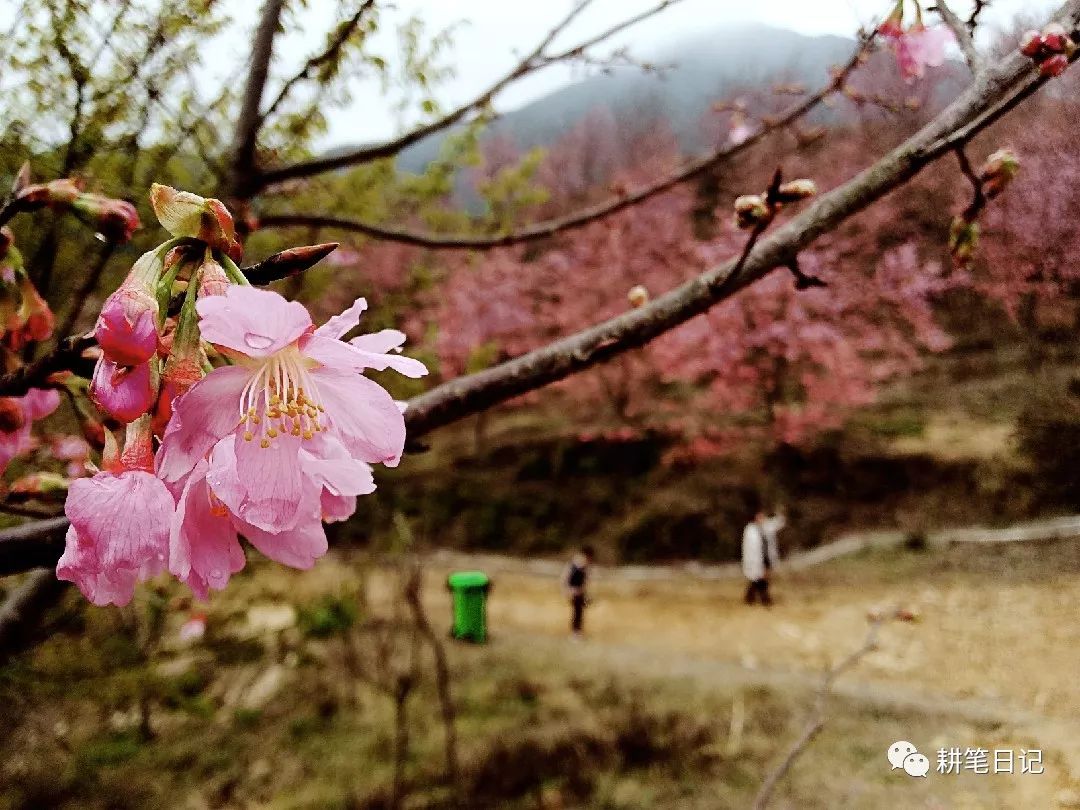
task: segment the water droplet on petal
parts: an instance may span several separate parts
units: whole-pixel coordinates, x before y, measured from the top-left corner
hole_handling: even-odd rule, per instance
[[[246,333],[244,337],[244,341],[246,345],[253,349],[265,349],[274,344],[274,339],[269,337],[255,333]]]

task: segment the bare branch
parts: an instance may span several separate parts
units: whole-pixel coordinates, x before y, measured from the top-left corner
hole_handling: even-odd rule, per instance
[[[285,0],[265,0],[259,23],[254,36],[248,77],[242,99],[231,150],[231,161],[229,183],[225,197],[245,196],[255,172],[255,157],[258,131],[261,124],[260,108],[273,54],[273,44]]]
[[[711,171],[748,150],[772,134],[790,126],[814,110],[828,97],[842,90],[851,74],[859,65],[874,36],[872,32],[862,38],[856,51],[846,64],[837,70],[829,84],[778,116],[771,118],[747,138],[689,163],[675,173],[611,199],[583,209],[568,216],[525,226],[512,232],[490,236],[442,235],[373,224],[354,219],[330,216],[299,214],[271,214],[259,218],[259,227],[286,227],[290,226],[335,228],[361,234],[377,239],[433,249],[460,250],[480,250],[511,246],[551,238],[561,233],[580,228],[636,205]]]
[[[949,6],[945,0],[938,0],[934,9],[953,34],[970,69],[973,74],[977,74],[984,68],[984,61],[975,44],[971,31]]]
[[[877,649],[877,640],[884,618],[872,619],[866,637],[862,645],[825,673],[815,699],[814,707],[810,717],[802,733],[789,749],[784,758],[767,776],[754,800],[753,810],[765,810],[777,786],[800,756],[823,728],[827,719],[827,703],[836,679],[845,671],[851,668],[867,655]]]
[[[39,625],[41,617],[58,601],[68,587],[68,583],[58,580],[51,570],[34,571],[11,593],[0,607],[0,666],[6,663],[10,656],[19,651],[34,628]]]
[[[590,5],[593,0],[578,0],[570,12],[551,29],[541,42],[509,71],[477,96],[437,119],[389,140],[336,155],[317,158],[254,174],[246,191],[253,194],[271,185],[292,179],[311,176],[392,156],[428,136],[446,129],[463,120],[472,113],[482,111],[507,87],[520,79],[556,62],[570,60],[609,37],[629,27],[656,15],[680,0],[665,0],[635,16],[580,44],[554,55],[546,55],[545,51],[565,28]]]
[[[324,50],[308,59],[300,70],[284,83],[275,99],[259,117],[259,127],[271,117],[288,97],[293,88],[301,82],[310,79],[313,73],[324,65],[330,64],[339,57],[347,42],[359,26],[365,15],[375,4],[375,0],[364,0],[350,18],[340,23]]]
[[[986,8],[990,6],[990,0],[974,0],[974,6],[971,14],[966,22],[966,25],[971,35],[974,35],[979,23],[979,18],[981,14]]]

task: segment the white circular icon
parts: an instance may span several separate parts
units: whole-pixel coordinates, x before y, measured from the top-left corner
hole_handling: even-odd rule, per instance
[[[893,770],[904,767],[905,760],[909,755],[917,753],[917,749],[912,743],[905,741],[897,741],[890,746],[887,753],[888,758]]]
[[[928,758],[924,755],[917,753],[912,753],[907,756],[903,763],[903,768],[908,775],[914,777],[926,777],[930,768],[930,763]]]

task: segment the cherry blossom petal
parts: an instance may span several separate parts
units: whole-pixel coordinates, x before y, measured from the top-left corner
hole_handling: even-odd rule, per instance
[[[230,285],[224,295],[206,297],[199,300],[196,305],[199,316],[202,337],[209,342],[254,358],[267,357],[293,343],[312,327],[310,316],[304,306],[298,302],[290,302],[277,293],[248,286]]]
[[[295,528],[274,534],[238,521],[237,528],[253,546],[268,558],[280,563],[294,568],[306,570],[312,567],[317,559],[326,554],[328,547],[324,527],[316,515],[302,521]]]
[[[338,522],[346,520],[355,512],[357,504],[357,496],[349,495],[334,495],[324,489],[321,498],[321,517],[326,522]]]
[[[369,463],[382,463],[392,467],[399,463],[405,440],[405,427],[403,415],[390,395],[378,384],[360,375],[320,368],[310,372],[316,384],[321,403],[325,408],[328,422],[346,447],[354,456]]]
[[[237,366],[226,366],[214,370],[173,403],[173,415],[165,432],[157,458],[157,472],[166,482],[175,483],[187,475],[221,438],[231,433],[238,426],[240,396],[251,376],[250,370]]]
[[[314,335],[303,343],[302,350],[305,355],[327,367],[339,371],[352,371],[360,373],[367,369],[380,371],[391,368],[409,378],[420,378],[428,373],[426,366],[418,360],[394,353],[377,353],[365,350],[341,341]]]
[[[331,339],[340,339],[349,331],[358,326],[362,313],[366,310],[368,305],[366,299],[362,297],[356,299],[352,305],[340,314],[332,317],[315,330],[314,334]]]
[[[170,531],[169,571],[182,582],[186,583],[199,598],[206,599],[211,588],[218,590],[224,589],[231,575],[244,567],[245,557],[228,514],[222,507],[215,511],[211,498],[211,492],[206,482],[207,462],[200,462],[189,477],[177,505]]]

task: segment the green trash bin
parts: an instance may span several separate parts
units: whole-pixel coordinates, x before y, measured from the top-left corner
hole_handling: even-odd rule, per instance
[[[469,640],[478,643],[484,643],[486,639],[486,602],[491,583],[487,575],[477,570],[450,573],[447,584],[452,596],[453,610],[453,623],[451,631],[452,638]]]

